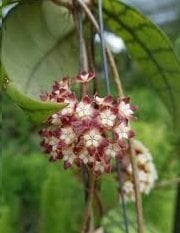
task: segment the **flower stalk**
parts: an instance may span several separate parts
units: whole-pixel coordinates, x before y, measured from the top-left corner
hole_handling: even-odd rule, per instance
[[[95,184],[95,175],[91,173],[89,173],[89,182],[88,197],[85,211],[84,216],[83,224],[82,226],[81,233],[91,233],[94,229],[92,228],[94,228],[92,224],[92,220],[93,216],[92,217],[93,207],[94,192]]]
[[[144,227],[143,212],[142,201],[141,197],[139,181],[138,174],[138,170],[137,166],[136,157],[133,145],[133,141],[131,140],[129,140],[130,158],[132,167],[133,175],[134,186],[135,194],[135,199],[137,218],[138,233],[144,233]]]

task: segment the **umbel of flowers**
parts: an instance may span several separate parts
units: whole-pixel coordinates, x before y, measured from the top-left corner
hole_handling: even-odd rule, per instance
[[[147,194],[149,194],[149,193],[154,186],[155,182],[156,181],[158,177],[157,172],[155,166],[153,162],[152,156],[147,148],[140,142],[136,140],[133,140],[133,145],[135,152],[137,162],[138,174],[139,184],[140,188],[140,192]],[[123,170],[123,180],[124,178],[123,187],[123,192],[126,200],[129,200],[134,201],[135,199],[135,195],[133,179],[133,174],[132,167],[130,161],[128,161],[129,157],[127,156],[122,158]]]
[[[67,107],[48,118],[47,127],[41,130],[40,134],[43,139],[41,143],[46,153],[50,154],[50,161],[56,161],[60,159],[64,161],[64,168],[68,168],[74,165],[80,166],[84,164],[94,173],[98,175],[105,172],[109,173],[114,163],[115,159],[122,159],[126,154],[128,147],[127,139],[134,137],[134,133],[129,125],[129,121],[134,118],[135,106],[130,105],[130,101],[129,97],[118,98],[115,100],[110,95],[102,98],[96,94],[91,98],[86,92],[80,101],[70,89],[70,81],[67,77],[62,80],[54,83],[51,93],[47,93],[41,96],[42,100],[60,103],[68,103]],[[94,73],[83,72],[75,78],[75,82],[82,84],[84,89],[88,84],[95,76]]]

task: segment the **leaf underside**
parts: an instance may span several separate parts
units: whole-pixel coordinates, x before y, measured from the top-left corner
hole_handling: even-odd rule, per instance
[[[76,38],[74,34],[74,25],[71,17],[66,9],[58,7],[49,0],[44,1],[42,0],[31,0],[27,1],[23,0],[22,2],[11,10],[6,17],[3,23],[2,38],[2,63],[6,73],[6,75],[10,81],[7,87],[7,93],[11,98],[29,117],[32,122],[37,123],[45,122],[49,116],[67,106],[63,104],[47,103],[40,101],[40,96],[44,91],[49,90],[52,85],[53,81],[61,79],[65,76],[70,75],[76,75],[78,68],[78,56],[76,44]]]
[[[31,1],[24,1],[9,12],[3,24],[2,49],[2,62],[8,77],[21,92],[33,98],[39,99],[39,96],[42,91],[48,90],[51,86],[53,81],[61,79],[63,76],[72,75],[76,75],[78,71],[78,56],[77,39],[73,32],[74,28],[72,17],[67,10],[54,4],[49,0],[44,1],[40,0],[35,1],[29,0]]]
[[[108,29],[120,37],[124,40],[129,52],[133,59],[137,61],[139,65],[142,69],[144,73],[144,77],[150,82],[155,90],[156,90],[167,106],[170,112],[174,117],[177,123],[179,123],[180,115],[180,100],[179,102],[180,94],[180,63],[177,58],[168,39],[167,38],[158,27],[153,24],[149,19],[133,8],[120,1],[116,0],[104,0],[103,3],[104,21]]]

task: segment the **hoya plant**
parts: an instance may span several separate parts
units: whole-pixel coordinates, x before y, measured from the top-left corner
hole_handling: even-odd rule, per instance
[[[118,214],[120,227],[117,232],[132,232],[131,223],[127,215],[126,206],[128,202],[136,202],[137,227],[133,232],[144,233],[149,226],[144,226],[141,194],[148,194],[153,188],[158,177],[155,165],[151,154],[144,144],[136,139],[136,134],[132,126],[132,121],[141,120],[136,117],[138,110],[135,99],[130,99],[119,71],[118,63],[114,56],[111,42],[107,37],[108,33],[122,39],[130,57],[144,73],[144,79],[148,79],[152,87],[164,101],[171,116],[176,131],[180,130],[178,120],[180,119],[179,108],[178,90],[180,70],[179,62],[167,37],[153,22],[138,11],[120,0],[26,0],[12,1],[3,1],[3,6],[13,6],[3,20],[2,31],[2,56],[1,61],[2,65],[1,86],[18,106],[22,108],[32,122],[40,127],[41,146],[49,161],[58,163],[66,169],[72,169],[75,175],[79,177],[84,187],[85,203],[84,218],[82,222],[81,233],[95,232],[96,226],[94,219],[94,200],[100,190],[102,175],[114,174],[114,178],[119,186],[119,201],[123,211]],[[98,232],[106,232],[106,223],[101,227]]]

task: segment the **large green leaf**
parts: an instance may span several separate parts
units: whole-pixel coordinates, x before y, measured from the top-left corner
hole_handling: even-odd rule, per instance
[[[45,122],[48,118],[50,116],[54,113],[59,111],[66,106],[68,105],[66,104],[62,104],[47,102],[40,101],[32,99],[31,98],[26,96],[17,90],[13,83],[9,82],[7,86],[7,92],[8,94],[12,99],[21,109],[25,111],[25,112],[29,117],[31,121],[37,124],[37,123],[41,123]]]
[[[67,9],[58,6],[54,4],[49,0],[43,1],[44,0],[28,1],[24,1],[9,12],[3,24],[2,49],[2,62],[8,77],[21,92],[33,98],[39,98],[41,91],[47,90],[52,85],[52,81],[62,78],[62,76],[71,75],[75,75],[78,71],[78,59],[76,42],[76,38],[73,34],[73,23],[72,18]]]
[[[116,0],[104,0],[103,2],[104,20],[107,27],[111,31],[122,38],[125,42],[127,46],[129,54],[131,55],[133,59],[137,61],[140,67],[143,68],[144,75],[151,83],[155,90],[157,90],[159,94],[167,105],[169,110],[171,114],[175,117],[176,123],[179,123],[180,115],[180,89],[179,91],[180,83],[180,64],[173,50],[169,41],[159,28],[158,28],[147,18],[139,12],[131,7],[120,1]]]
[[[42,92],[50,88],[53,81],[61,78],[67,75],[75,75],[78,70],[78,58],[76,46],[76,39],[73,33],[73,23],[72,18],[66,9],[58,7],[50,1],[36,0],[30,0],[28,1],[23,1],[9,12],[3,24],[2,41],[2,62],[7,76],[11,83],[7,85],[7,92],[13,101],[23,109],[33,122],[38,123],[44,122],[52,114],[62,109],[65,105],[50,103],[46,103],[39,101],[39,97]]]

